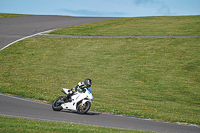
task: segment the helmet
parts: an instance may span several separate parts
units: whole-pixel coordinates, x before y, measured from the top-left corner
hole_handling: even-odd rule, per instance
[[[86,87],[91,87],[92,81],[92,80],[88,78],[84,80],[84,85],[85,83]]]

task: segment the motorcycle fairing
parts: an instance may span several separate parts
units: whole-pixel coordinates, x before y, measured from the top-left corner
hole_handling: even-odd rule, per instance
[[[81,99],[87,98],[87,95],[81,92],[76,92],[76,94],[71,97],[72,101],[72,102],[63,103],[61,106],[64,108],[62,109],[75,110],[76,110],[77,104],[78,103],[80,102],[82,100],[82,104],[82,105],[86,102],[90,100],[84,100]],[[67,94],[68,92],[68,90],[70,89],[63,89]]]

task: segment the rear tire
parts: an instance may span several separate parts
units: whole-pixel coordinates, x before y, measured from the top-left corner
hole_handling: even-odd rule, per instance
[[[60,105],[63,103],[58,103],[59,99],[60,101],[62,97],[63,99],[63,96],[58,97],[55,101],[54,101],[52,105],[52,109],[55,111],[60,111],[64,108]]]
[[[82,105],[82,102],[78,103],[77,110],[78,113],[80,114],[84,114],[88,112],[91,106],[91,104],[88,100],[85,104],[84,103],[82,107],[81,103]]]

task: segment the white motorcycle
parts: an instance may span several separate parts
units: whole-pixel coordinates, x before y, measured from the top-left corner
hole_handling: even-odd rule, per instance
[[[86,89],[84,90],[86,91],[80,92],[78,91],[67,100],[66,102],[62,100],[64,96],[61,96],[56,99],[53,103],[52,105],[52,109],[55,111],[61,111],[63,109],[71,110],[76,111],[81,114],[87,113],[89,110],[91,106],[91,104],[93,100],[93,96],[91,92]],[[68,95],[69,91],[69,89],[63,88],[62,91],[64,94]]]

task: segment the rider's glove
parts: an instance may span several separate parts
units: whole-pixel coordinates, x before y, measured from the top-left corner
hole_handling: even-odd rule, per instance
[[[84,89],[83,87],[82,92],[85,93],[86,91],[85,87]]]

